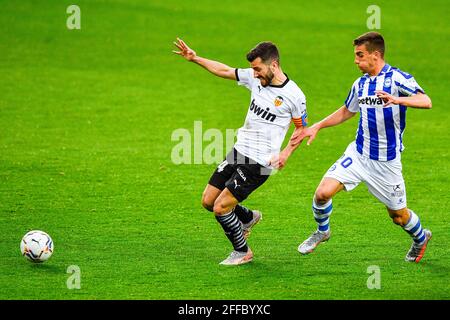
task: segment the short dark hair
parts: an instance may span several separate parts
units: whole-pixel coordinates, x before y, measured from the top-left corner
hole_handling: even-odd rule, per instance
[[[385,43],[383,38],[381,34],[377,32],[368,32],[364,34],[359,36],[358,38],[354,39],[353,44],[354,46],[361,45],[365,44],[368,51],[371,53],[375,51],[379,51],[380,52],[382,57],[384,57],[385,49]]]
[[[262,62],[266,63],[270,62],[274,60],[278,62],[279,64],[279,53],[277,47],[271,42],[265,41],[267,42],[262,42],[257,45],[248,53],[246,57],[249,62],[253,62],[257,57],[261,58]]]

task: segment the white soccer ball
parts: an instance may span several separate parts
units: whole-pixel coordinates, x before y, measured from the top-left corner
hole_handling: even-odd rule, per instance
[[[54,246],[53,241],[50,236],[46,233],[42,231],[38,230],[30,231],[24,235],[20,244],[21,253],[29,260],[38,263],[43,262],[49,259],[52,255]]]

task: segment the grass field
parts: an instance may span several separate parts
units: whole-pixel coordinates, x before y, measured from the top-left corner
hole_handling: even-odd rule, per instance
[[[185,128],[193,134],[194,121],[201,121],[203,129],[237,129],[243,124],[249,101],[249,92],[235,83],[217,78],[171,53],[173,40],[180,35],[198,54],[237,67],[248,67],[244,54],[258,42],[269,39],[279,46],[283,70],[300,85],[307,97],[310,123],[318,121],[341,105],[359,72],[353,62],[352,39],[366,31],[368,1],[279,1],[267,3],[250,1],[162,1],[145,0],[76,1],[81,9],[81,30],[68,30],[66,25],[68,1],[0,1],[0,74],[0,299],[415,299],[450,299],[450,241],[449,194],[450,178],[448,87],[450,25],[448,1],[405,2],[381,1],[381,30],[387,42],[387,62],[413,74],[433,101],[433,110],[408,110],[403,163],[409,206],[420,215],[423,225],[433,231],[433,238],[421,264],[408,264],[403,259],[411,243],[409,236],[391,222],[383,205],[370,195],[363,184],[351,193],[340,193],[335,199],[331,225],[333,237],[309,256],[301,256],[295,248],[316,228],[311,211],[312,195],[322,176],[354,137],[357,124],[356,117],[343,125],[322,131],[311,147],[300,146],[284,170],[273,176],[243,204],[261,210],[265,216],[248,241],[256,257],[252,263],[234,269],[217,265],[232,249],[214,217],[200,206],[201,194],[216,164],[175,165],[170,158],[175,143],[170,137],[176,129]],[[52,236],[56,247],[53,257],[44,264],[30,264],[19,253],[20,238],[31,229],[42,229]],[[69,290],[66,285],[69,265],[80,266],[81,289]],[[375,265],[381,270],[381,289],[367,289],[368,268]]]

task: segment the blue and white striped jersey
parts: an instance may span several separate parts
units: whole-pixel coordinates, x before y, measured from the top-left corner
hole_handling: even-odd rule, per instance
[[[383,161],[389,161],[399,157],[404,148],[402,141],[404,131],[406,123],[406,107],[401,105],[390,105],[384,108],[384,103],[381,98],[377,97],[375,92],[381,90],[398,97],[415,95],[419,92],[424,93],[423,89],[419,86],[413,76],[387,64],[386,64],[377,76],[370,76],[366,74],[356,80],[351,89],[345,102],[346,107],[352,112],[360,112],[359,124],[356,135],[356,148],[359,153],[374,160]]]

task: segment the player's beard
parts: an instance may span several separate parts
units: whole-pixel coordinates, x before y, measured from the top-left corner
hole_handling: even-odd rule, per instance
[[[271,84],[272,81],[274,77],[274,73],[269,70],[266,76],[265,76],[259,79],[261,80],[259,81],[264,80],[264,84],[262,81],[261,84],[264,87],[266,87]]]

